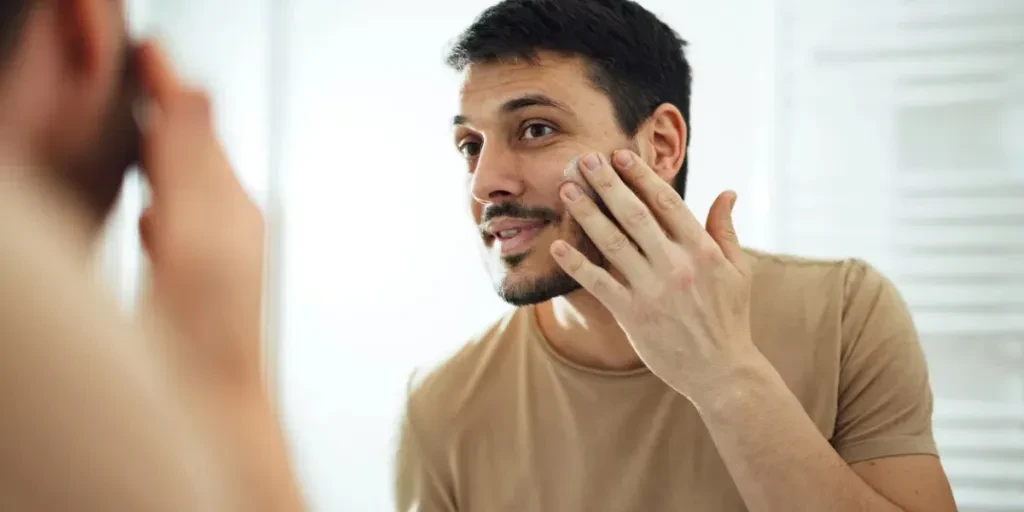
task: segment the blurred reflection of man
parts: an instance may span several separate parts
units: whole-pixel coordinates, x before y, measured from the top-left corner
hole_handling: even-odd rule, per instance
[[[261,381],[259,360],[262,229],[261,215],[240,188],[214,134],[205,95],[181,84],[153,46],[135,47],[128,42],[123,4],[114,0],[5,0],[0,6],[0,268],[0,509],[29,511],[282,511],[302,509],[279,430]],[[155,197],[142,222],[142,235],[152,262],[153,288],[144,319],[123,318],[113,298],[93,280],[90,252],[103,223],[115,202],[126,170],[140,158]],[[143,90],[152,101],[141,138],[132,111]]]

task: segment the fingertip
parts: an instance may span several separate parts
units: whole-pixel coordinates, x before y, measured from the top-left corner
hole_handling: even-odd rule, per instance
[[[620,149],[613,152],[612,159],[615,165],[621,169],[628,169],[633,165],[638,157],[632,151],[624,149]]]
[[[148,94],[157,98],[162,98],[168,94],[172,93],[174,88],[178,86],[178,80],[165,50],[155,40],[149,39],[140,43],[138,49],[142,80]]]
[[[553,242],[550,248],[552,255],[558,258],[562,258],[566,257],[569,253],[569,249],[568,245],[565,241],[561,240],[557,240]]]
[[[738,193],[732,190],[728,190],[727,193],[728,194],[727,201],[728,199],[729,212],[732,213],[738,198]]]

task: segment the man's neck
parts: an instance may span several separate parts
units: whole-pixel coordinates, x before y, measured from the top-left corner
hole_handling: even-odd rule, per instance
[[[74,195],[64,187],[54,183],[53,174],[19,154],[0,144],[0,185],[5,189],[3,194],[16,194],[26,200],[20,204],[31,205],[38,210],[38,214],[58,218],[61,229],[59,234],[66,237],[82,249],[83,257],[88,258],[92,251],[97,233],[96,223],[89,211]]]
[[[544,335],[555,350],[571,361],[584,366],[597,369],[625,371],[639,368],[643,365],[622,329],[608,310],[595,298],[583,289],[564,296],[556,298],[537,306],[538,323]]]

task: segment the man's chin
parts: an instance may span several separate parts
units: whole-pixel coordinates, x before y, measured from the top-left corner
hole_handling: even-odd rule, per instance
[[[531,279],[523,277],[506,276],[495,288],[500,298],[511,305],[518,307],[527,306],[542,303],[578,290],[582,287],[573,278],[559,270],[548,275]]]

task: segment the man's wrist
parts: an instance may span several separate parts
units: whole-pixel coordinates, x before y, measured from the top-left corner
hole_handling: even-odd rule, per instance
[[[727,365],[723,369],[696,386],[696,390],[688,395],[701,415],[709,418],[734,416],[736,412],[758,407],[770,407],[770,397],[787,388],[785,383],[772,365],[760,352],[756,351]]]

